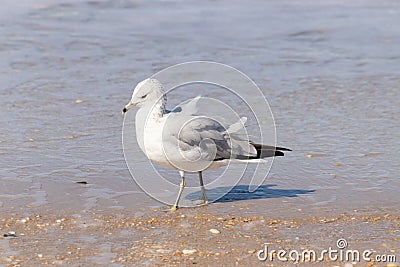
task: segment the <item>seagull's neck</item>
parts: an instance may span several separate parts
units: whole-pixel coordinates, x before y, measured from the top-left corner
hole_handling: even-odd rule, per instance
[[[150,118],[157,119],[161,118],[166,112],[165,105],[166,107],[166,95],[163,93],[161,97],[155,102],[151,104],[150,105],[149,110],[149,114],[148,112]]]

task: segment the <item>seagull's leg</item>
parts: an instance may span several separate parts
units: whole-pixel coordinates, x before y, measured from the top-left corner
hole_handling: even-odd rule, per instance
[[[178,204],[184,188],[185,186],[185,172],[181,170],[179,172],[182,179],[181,184],[180,182],[180,187],[178,195],[174,205],[171,209],[171,211],[176,211],[174,210],[178,209]]]
[[[199,179],[201,190],[201,196],[200,200],[204,201],[203,202],[203,204],[207,204],[208,202],[208,200],[205,189],[202,175],[202,171],[198,171]]]

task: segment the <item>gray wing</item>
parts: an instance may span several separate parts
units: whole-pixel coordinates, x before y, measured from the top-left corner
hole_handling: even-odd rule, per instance
[[[172,110],[170,111],[168,111],[168,113],[172,112],[174,113],[178,113],[182,115],[193,115],[197,113],[198,111],[198,106],[197,104],[201,97],[202,96],[198,96],[194,98],[184,102],[184,103],[177,106]]]
[[[215,120],[201,116],[182,116],[183,114],[176,116],[172,116],[170,122],[176,130],[176,125],[181,125],[178,132],[173,135],[178,139],[180,148],[185,151],[196,149],[200,149],[202,153],[206,153],[212,148],[216,150],[212,160],[216,160],[243,157],[249,157],[256,156],[257,152],[253,145],[247,140],[242,140],[230,135],[227,129],[221,124]]]
[[[232,153],[231,148],[229,137],[226,133],[226,129],[222,125],[215,121],[211,119],[204,117],[193,117],[189,122],[185,124],[177,137],[180,142],[183,143],[183,149],[191,149],[195,147],[199,148],[206,152],[208,147],[209,141],[212,141],[215,145],[216,152],[215,159],[226,158],[230,158]]]

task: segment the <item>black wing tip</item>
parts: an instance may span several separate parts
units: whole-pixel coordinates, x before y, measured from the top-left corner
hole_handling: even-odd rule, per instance
[[[266,145],[255,143],[251,141],[249,143],[252,145],[257,149],[266,149],[270,150],[287,151],[292,151],[291,149],[283,147],[276,147],[274,146]]]
[[[285,155],[284,152],[277,150],[260,150],[262,151],[257,151],[257,156],[254,158],[261,158],[274,157],[283,156]]]
[[[278,156],[283,156],[285,155],[283,151],[292,151],[292,150],[288,148],[271,146],[258,144],[256,143],[250,142],[255,148],[257,152],[257,156],[254,158],[262,158]]]
[[[292,151],[292,149],[281,147],[276,147],[276,150],[279,151]]]

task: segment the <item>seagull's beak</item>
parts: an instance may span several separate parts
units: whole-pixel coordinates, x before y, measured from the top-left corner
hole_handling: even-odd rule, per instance
[[[129,104],[126,104],[122,111],[122,114],[124,114],[130,109],[135,106],[135,104],[131,102],[127,103]]]

